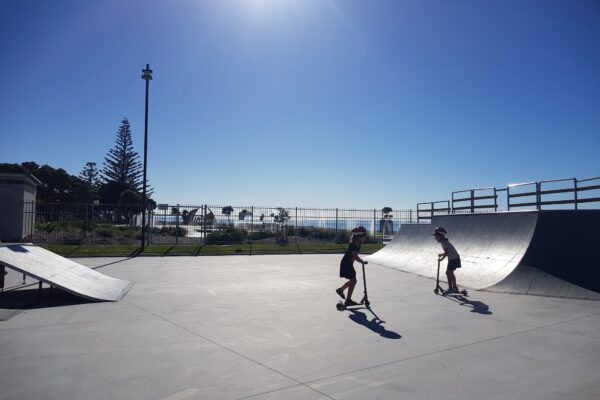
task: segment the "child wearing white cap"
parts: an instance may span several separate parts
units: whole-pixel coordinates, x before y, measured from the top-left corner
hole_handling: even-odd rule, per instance
[[[453,293],[459,293],[454,272],[457,268],[461,268],[461,262],[459,254],[455,248],[446,237],[447,233],[446,229],[442,227],[435,228],[433,235],[436,240],[441,246],[444,252],[437,255],[440,262],[447,257],[448,259],[446,274],[448,281],[449,289],[445,292],[446,294]]]

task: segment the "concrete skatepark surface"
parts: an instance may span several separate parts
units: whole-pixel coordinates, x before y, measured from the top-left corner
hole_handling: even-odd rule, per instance
[[[287,399],[586,399],[600,398],[600,302],[582,300],[471,291],[468,297],[442,297],[433,294],[434,280],[371,263],[367,267],[367,278],[372,309],[387,323],[377,324],[368,310],[337,312],[335,288],[343,282],[338,276],[340,255],[273,256],[93,258],[76,261],[114,278],[136,282],[121,302],[88,302],[56,289],[38,291],[36,283],[19,287],[21,276],[11,271],[7,277],[7,291],[0,296],[0,307],[21,312],[0,323],[0,399]],[[360,299],[363,287],[359,282],[354,298]]]

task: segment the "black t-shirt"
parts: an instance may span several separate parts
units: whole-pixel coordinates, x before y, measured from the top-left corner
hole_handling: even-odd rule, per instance
[[[352,265],[354,260],[352,254],[353,251],[358,252],[360,251],[360,246],[353,243],[350,243],[342,259],[341,264],[350,266]]]

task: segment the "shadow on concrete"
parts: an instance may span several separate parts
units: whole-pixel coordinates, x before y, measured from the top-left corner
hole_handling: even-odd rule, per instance
[[[447,295],[442,297],[444,297],[455,302],[464,307],[471,308],[471,312],[473,312],[485,315],[489,315],[493,314],[489,309],[488,305],[480,301],[469,300],[468,298],[463,295]]]
[[[400,339],[401,335],[393,331],[388,330],[387,331],[383,325],[384,321],[376,317],[370,320],[368,319],[366,314],[355,309],[351,309],[352,314],[348,316],[351,320],[368,328],[374,332],[385,338],[392,339]]]
[[[94,301],[87,300],[56,288],[45,288],[39,289],[35,289],[30,289],[6,291],[0,294],[0,320],[5,321],[25,310],[66,306],[91,303]]]
[[[104,267],[127,261],[133,258],[134,257],[126,257],[126,258],[101,265],[94,267],[90,268],[94,270]]]

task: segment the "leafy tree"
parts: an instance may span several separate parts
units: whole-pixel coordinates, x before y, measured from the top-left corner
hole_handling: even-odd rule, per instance
[[[100,197],[103,204],[114,204],[118,203],[121,197],[121,193],[125,191],[131,189],[126,185],[122,184],[115,181],[111,181],[101,185],[99,192]]]
[[[253,215],[252,212],[246,209],[243,209],[239,214],[239,219],[244,221],[247,216],[251,216]]]
[[[278,207],[277,210],[278,210],[278,214],[272,213],[271,216],[273,218],[274,222],[282,226],[288,225],[287,224],[287,222],[290,218],[288,211],[281,207]]]
[[[278,213],[272,213],[271,216],[276,224],[278,224],[279,237],[279,241],[282,245],[287,243],[287,233],[286,235],[287,222],[290,218],[288,211],[281,207],[277,207]]]
[[[129,122],[127,118],[123,118],[116,135],[115,147],[109,151],[104,160],[104,166],[101,172],[104,183],[116,182],[122,187],[135,190],[139,192],[142,188],[143,171],[138,153],[134,151],[131,131]]]
[[[47,165],[40,166],[34,162],[24,162],[20,164],[0,164],[0,172],[21,173],[32,174],[43,183],[37,189],[37,200],[41,202],[65,202],[88,203],[95,199],[95,195],[92,189],[83,181],[77,177],[69,175],[63,168],[56,169]]]
[[[82,170],[79,175],[79,178],[86,183],[93,189],[97,189],[100,186],[99,173],[96,166],[97,164],[93,162],[87,162]]]

